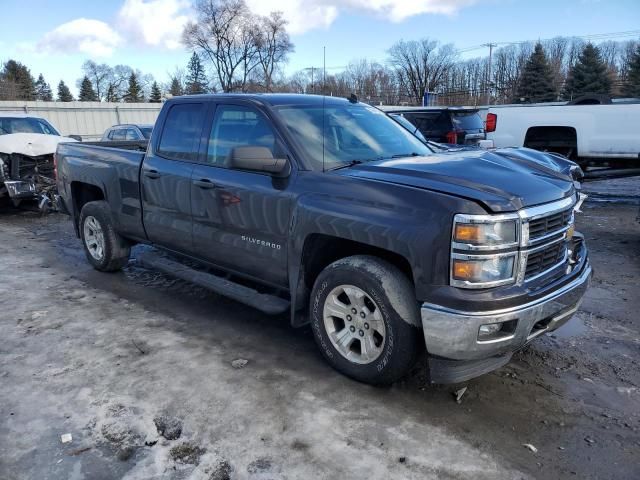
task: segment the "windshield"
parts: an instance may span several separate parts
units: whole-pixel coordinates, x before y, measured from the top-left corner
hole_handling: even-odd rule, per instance
[[[152,131],[152,127],[140,127],[140,130],[142,134],[145,139],[149,139],[151,135]]]
[[[480,116],[476,110],[471,112],[452,112],[452,118],[457,130],[463,130],[467,131],[472,130],[482,130],[484,127],[483,122]]]
[[[427,142],[427,141],[423,134],[419,131],[415,125],[408,120],[401,114],[390,114],[390,117],[423,142]]]
[[[55,135],[59,136],[59,134],[49,123],[42,119],[21,117],[0,117],[0,135],[3,135],[19,133],[30,133]]]
[[[324,108],[320,105],[285,106],[279,107],[278,111],[291,133],[303,147],[315,170],[327,170],[354,163],[406,156],[431,154],[429,148],[382,112],[368,105],[359,103],[345,105],[331,105]],[[323,114],[324,116],[324,139],[323,136]],[[323,145],[324,147],[324,166],[323,163]]]

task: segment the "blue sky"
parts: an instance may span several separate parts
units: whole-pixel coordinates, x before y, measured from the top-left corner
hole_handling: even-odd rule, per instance
[[[560,35],[568,36],[640,30],[640,0],[327,0],[246,0],[252,9],[260,13],[280,9],[290,21],[291,38],[296,48],[285,71],[290,73],[305,67],[322,65],[322,46],[327,47],[327,67],[338,67],[362,57],[384,61],[388,47],[397,40],[428,37],[463,48],[490,42],[507,42],[549,38]],[[43,0],[2,0],[3,19],[0,34],[0,61],[14,58],[27,64],[35,76],[41,72],[53,87],[62,79],[73,89],[81,72],[80,67],[87,58],[110,64],[127,64],[153,75],[159,82],[166,82],[169,72],[186,65],[190,54],[179,43],[179,32],[192,13],[190,0],[59,0],[55,2]],[[463,54],[468,57],[487,54],[484,48]]]

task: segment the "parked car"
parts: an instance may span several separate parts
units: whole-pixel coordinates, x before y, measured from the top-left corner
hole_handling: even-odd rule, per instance
[[[381,106],[382,110],[389,114],[403,117],[414,125],[426,140],[449,144],[468,145],[476,145],[481,141],[486,139],[484,124],[479,109],[471,107],[389,107]]]
[[[522,161],[533,162],[562,173],[573,178],[577,190],[580,190],[580,183],[584,177],[584,173],[580,166],[563,155],[553,152],[544,152],[523,147],[512,147],[496,149],[491,146],[483,146],[482,148],[491,148],[493,153]],[[408,120],[400,114],[394,113],[388,113],[389,117],[395,121],[421,141],[434,152],[443,151],[454,151],[473,150],[481,147],[467,145],[461,146],[457,145],[437,143],[426,139],[418,129]]]
[[[148,141],[152,133],[153,125],[147,124],[118,124],[120,125],[115,125],[107,129],[103,134],[102,141]]]
[[[17,206],[22,200],[39,199],[41,208],[51,205],[55,195],[55,181],[53,177],[54,163],[53,155],[58,144],[62,142],[76,142],[73,138],[61,136],[58,132],[47,120],[21,112],[0,112],[0,200],[9,199]]]
[[[61,144],[58,149],[58,182],[62,205],[71,216],[89,262],[99,271],[115,271],[127,265],[132,244],[154,244],[136,257],[141,264],[206,287],[271,314],[289,313],[293,327],[309,324],[325,360],[342,373],[365,383],[390,383],[407,373],[426,344],[430,380],[435,383],[459,382],[496,369],[509,361],[513,352],[540,335],[562,326],[576,311],[590,280],[591,269],[583,236],[574,232],[574,208],[579,200],[571,177],[541,165],[518,161],[480,149],[434,152],[378,109],[352,100],[306,95],[217,95],[175,97],[164,103],[146,153],[110,148],[109,141],[99,145]]]
[[[585,104],[544,104],[491,106],[486,117],[488,138],[493,140],[496,147],[518,147],[522,146],[544,151],[559,152],[583,166],[606,166],[618,168],[640,168],[640,138],[637,127],[640,123],[640,103],[614,103],[601,105]]]

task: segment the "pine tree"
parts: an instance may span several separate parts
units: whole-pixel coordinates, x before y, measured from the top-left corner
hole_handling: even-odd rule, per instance
[[[70,102],[74,100],[69,88],[67,87],[63,80],[59,82],[58,87],[57,100],[61,102]]]
[[[179,96],[183,95],[183,89],[180,81],[178,78],[174,77],[171,82],[169,89],[169,94],[175,97],[175,96]]]
[[[0,76],[2,80],[15,86],[15,100],[35,100],[36,98],[35,81],[28,68],[24,65],[14,60],[8,60],[4,65],[2,72],[0,72]]]
[[[198,94],[206,92],[207,80],[205,74],[204,68],[198,54],[194,52],[187,66],[188,73],[186,81],[185,90],[185,94]]]
[[[552,101],[556,99],[556,92],[553,85],[553,77],[551,68],[541,44],[537,43],[533,52],[527,62],[520,77],[515,102],[541,102]]]
[[[623,94],[626,96],[640,98],[640,45],[639,43],[631,59],[628,72],[626,82],[623,88]]]
[[[91,82],[86,75],[81,82],[79,96],[79,101],[84,102],[94,101],[98,101],[98,97],[95,91]]]
[[[610,94],[612,85],[606,63],[602,59],[599,49],[590,43],[588,43],[580,55],[577,62],[570,70],[564,89],[566,98],[574,98],[587,94]]]
[[[117,102],[119,101],[117,88],[114,84],[110,84],[107,89],[107,91],[105,97],[105,101],[108,102]]]
[[[162,95],[159,87],[156,81],[154,81],[152,85],[149,100],[150,103],[161,103],[162,99]]]
[[[50,85],[46,81],[41,73],[35,83],[36,96],[37,100],[46,101],[52,101],[53,97]]]
[[[128,103],[135,103],[144,101],[144,95],[142,91],[142,88],[138,80],[138,78],[135,72],[132,72],[129,78],[129,82],[127,90],[124,96],[124,101]]]

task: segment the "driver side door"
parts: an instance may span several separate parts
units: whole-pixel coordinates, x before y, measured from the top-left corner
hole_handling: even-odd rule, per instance
[[[290,220],[291,198],[288,189],[293,177],[278,178],[267,173],[233,169],[230,162],[232,148],[247,146],[261,146],[269,149],[275,158],[283,158],[287,156],[285,149],[269,118],[255,107],[238,102],[216,104],[208,139],[207,152],[204,162],[196,165],[192,173],[191,197],[194,247],[199,256],[211,262],[241,274],[261,279],[278,286],[287,286],[287,236]]]

